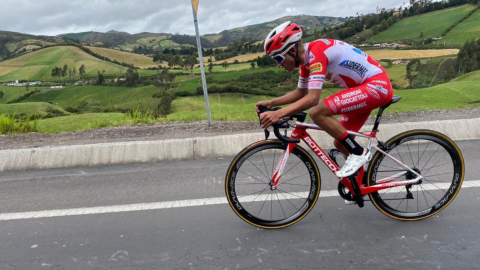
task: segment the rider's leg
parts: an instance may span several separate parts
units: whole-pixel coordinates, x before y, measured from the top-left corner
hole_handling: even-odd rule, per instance
[[[343,125],[334,118],[324,102],[322,100],[317,106],[313,107],[310,111],[310,115],[313,121],[319,126],[326,131],[329,135],[333,137],[338,141],[344,146],[344,151],[351,154],[360,155],[362,154],[364,150],[348,133]]]

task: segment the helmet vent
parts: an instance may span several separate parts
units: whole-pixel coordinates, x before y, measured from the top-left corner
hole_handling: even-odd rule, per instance
[[[272,41],[268,43],[266,47],[266,51],[269,51],[271,46],[272,46],[273,42],[274,41]]]
[[[296,27],[294,27],[293,30],[296,31],[300,30],[300,28]]]
[[[273,38],[276,34],[276,31],[272,31],[274,32],[271,34],[269,39]]]
[[[282,43],[285,43],[288,39],[290,36],[291,35],[287,35],[282,41]]]

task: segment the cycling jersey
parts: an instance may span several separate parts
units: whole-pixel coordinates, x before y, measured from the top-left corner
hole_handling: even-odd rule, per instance
[[[300,67],[300,72],[298,88],[307,89],[322,89],[324,81],[336,83],[345,88],[350,88],[328,97],[323,100],[329,109],[332,115],[336,115],[341,114],[340,122],[349,130],[358,131],[367,119],[371,111],[390,102],[393,95],[393,91],[390,81],[386,72],[377,61],[372,58],[365,53],[349,44],[341,41],[329,39],[322,39],[304,44],[305,52],[305,58],[303,63]]]

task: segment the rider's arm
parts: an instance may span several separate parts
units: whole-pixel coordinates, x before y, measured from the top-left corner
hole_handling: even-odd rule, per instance
[[[301,99],[306,96],[307,89],[295,88],[297,89],[284,95],[280,97],[270,100],[272,107],[284,105],[293,103]]]
[[[278,115],[279,118],[283,117],[296,114],[309,109],[317,105],[318,105],[320,97],[321,91],[321,90],[314,89],[310,89],[307,94],[297,101],[289,106],[281,109],[277,111]]]

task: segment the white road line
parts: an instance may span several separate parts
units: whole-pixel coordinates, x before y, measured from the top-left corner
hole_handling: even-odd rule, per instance
[[[137,204],[121,205],[95,207],[81,208],[63,209],[39,211],[12,213],[4,213],[0,214],[0,221],[15,220],[41,218],[71,216],[95,214],[111,213],[137,211],[154,210],[200,206],[204,206],[222,204],[227,204],[227,199],[224,197],[220,197],[216,198],[211,198],[187,200],[183,200],[162,202]],[[480,180],[476,180],[472,181],[464,181],[461,189],[476,187],[480,187]],[[267,195],[261,196],[246,196],[241,199],[242,202],[250,202],[254,200],[262,201],[266,199]],[[320,191],[320,197],[330,197],[339,196],[337,190]],[[446,186],[437,184],[435,185],[422,184],[424,190],[433,190],[441,188],[446,188]],[[306,193],[301,192],[297,193],[292,193],[284,198],[288,199],[294,199],[300,196],[305,197]]]

